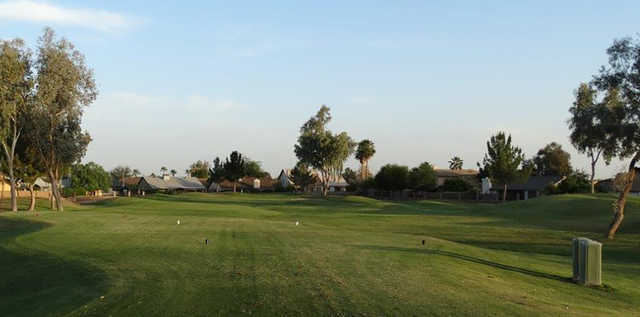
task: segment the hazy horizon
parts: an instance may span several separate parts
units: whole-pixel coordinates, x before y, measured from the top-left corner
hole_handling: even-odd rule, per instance
[[[500,130],[512,134],[513,140],[530,157],[546,144],[555,141],[571,154],[573,167],[590,171],[589,158],[576,152],[569,142],[567,123],[574,90],[581,82],[588,81],[607,60],[605,51],[616,38],[636,35],[640,25],[636,16],[640,3],[625,0],[614,6],[604,2],[575,1],[559,3],[548,1],[528,4],[497,1],[489,3],[462,2],[438,4],[415,2],[324,2],[320,4],[279,3],[224,3],[192,2],[188,5],[123,1],[0,1],[0,39],[23,38],[33,48],[46,25],[75,44],[93,69],[100,92],[97,101],[86,110],[83,125],[93,138],[83,162],[94,161],[109,169],[122,164],[141,170],[145,174],[158,173],[161,166],[183,173],[192,162],[226,157],[234,149],[259,162],[275,177],[282,168],[292,167],[296,161],[293,149],[301,125],[324,104],[332,108],[331,131],[346,131],[356,141],[367,138],[375,143],[377,152],[370,162],[372,172],[388,162],[413,166],[425,161],[444,169],[453,155],[463,158],[465,168],[474,168],[485,152],[487,139]],[[606,178],[625,168],[625,163],[615,159],[609,167],[600,161],[596,178]],[[360,165],[352,157],[346,166],[356,168]]]

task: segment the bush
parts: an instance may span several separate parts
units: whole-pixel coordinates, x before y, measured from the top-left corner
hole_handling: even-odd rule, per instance
[[[546,187],[545,192],[547,194],[556,194],[579,193],[590,193],[591,189],[589,177],[583,172],[579,171],[574,171],[571,175],[567,176],[565,180],[563,181],[557,186],[550,184]]]
[[[277,192],[281,193],[284,192],[293,192],[295,191],[295,187],[291,185],[286,186],[288,187],[281,186],[283,185],[279,182],[278,181],[274,187],[274,191]]]
[[[375,183],[377,188],[391,191],[396,190],[400,190],[408,188],[408,180],[409,170],[407,166],[402,166],[394,164],[387,164],[381,168],[379,172],[375,175]]]
[[[446,179],[444,183],[441,188],[442,191],[449,192],[467,192],[472,190],[473,186],[463,179],[461,178],[452,178],[450,179]]]
[[[66,187],[62,189],[62,193],[63,197],[73,197],[74,195],[77,196],[82,196],[86,195],[87,190],[85,188],[81,187]]]

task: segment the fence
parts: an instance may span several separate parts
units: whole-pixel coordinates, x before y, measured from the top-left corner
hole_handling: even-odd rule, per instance
[[[362,194],[368,197],[384,200],[451,200],[466,201],[489,202],[496,202],[500,199],[498,193],[482,194],[479,192],[431,192],[407,190],[399,191],[390,191],[370,190]]]
[[[50,192],[40,191],[34,191],[34,194],[36,198],[47,199],[49,199],[50,195]],[[29,191],[23,190],[18,190],[17,193],[17,197],[20,198],[29,198],[31,197],[31,193]],[[5,191],[4,193],[3,191],[1,198],[4,199],[10,199],[11,195],[10,191]]]

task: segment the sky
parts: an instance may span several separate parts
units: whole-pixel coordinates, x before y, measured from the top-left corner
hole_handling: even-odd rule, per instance
[[[617,1],[615,6],[603,1],[307,1],[154,1],[64,1],[0,0],[0,39],[22,38],[34,48],[46,25],[75,44],[93,70],[99,90],[97,101],[85,110],[83,125],[93,138],[83,162],[94,161],[109,169],[122,164],[156,175],[163,165],[182,174],[192,162],[226,156],[233,150],[240,151],[276,176],[282,168],[291,167],[297,162],[293,150],[301,125],[324,104],[330,106],[333,119],[328,128],[335,132],[346,131],[354,140],[372,139],[378,151],[369,163],[373,171],[390,162],[414,167],[425,160],[442,169],[453,155],[462,157],[465,168],[475,168],[485,153],[487,138],[499,131],[508,132],[529,158],[547,143],[558,142],[571,154],[574,168],[589,170],[589,158],[576,152],[568,140],[567,113],[579,83],[589,80],[607,60],[605,49],[617,38],[637,35],[640,30],[640,1]],[[615,160],[608,166],[599,163],[597,177],[607,177],[623,169],[626,161]],[[346,166],[358,167],[358,162],[351,157]]]

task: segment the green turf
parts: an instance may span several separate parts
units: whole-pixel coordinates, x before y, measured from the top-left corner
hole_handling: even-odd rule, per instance
[[[327,200],[292,195],[264,194],[189,194],[151,196],[144,199],[125,198],[90,206],[73,206],[60,213],[45,210],[46,201],[40,201],[39,214],[0,212],[0,316],[156,316],[305,315],[427,316],[610,315],[631,316],[640,314],[640,199],[631,198],[622,228],[615,241],[603,241],[603,280],[607,287],[589,289],[569,282],[571,273],[570,238],[583,235],[600,241],[611,215],[611,196],[570,195],[540,198],[501,205],[465,204],[449,202],[384,202],[358,197],[338,197]]]

